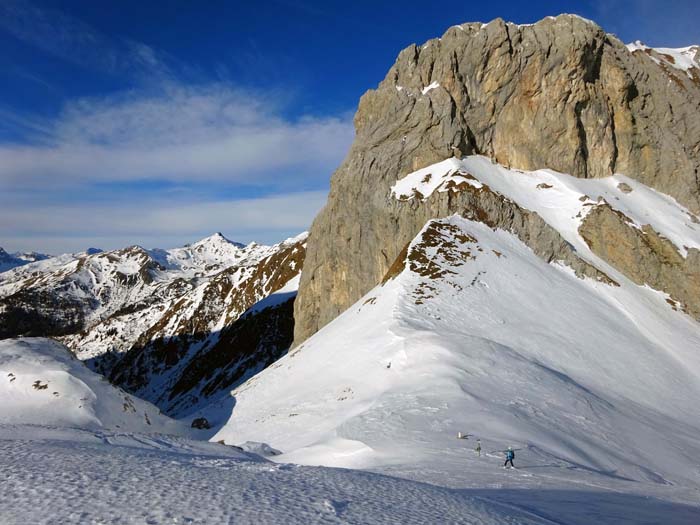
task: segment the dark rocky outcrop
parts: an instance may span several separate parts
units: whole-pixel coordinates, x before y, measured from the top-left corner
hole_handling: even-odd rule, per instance
[[[211,428],[211,426],[209,422],[206,418],[202,417],[199,417],[194,419],[191,424],[191,428],[202,430],[206,430]]]
[[[183,316],[184,305],[178,302],[166,310],[158,322],[144,330],[133,345],[122,355],[104,354],[92,360],[91,367],[108,375],[112,382],[154,403],[170,414],[185,410],[258,372],[282,356],[291,347],[294,326],[293,311],[294,296],[276,306],[240,316],[264,297],[278,290],[299,273],[304,261],[304,240],[285,245],[247,269],[247,275],[233,287],[230,280],[225,278],[226,271],[209,283],[207,294]],[[227,308],[224,318],[224,326],[215,332],[210,329],[212,311],[220,317],[222,304]],[[158,389],[151,388],[154,382],[160,383]]]

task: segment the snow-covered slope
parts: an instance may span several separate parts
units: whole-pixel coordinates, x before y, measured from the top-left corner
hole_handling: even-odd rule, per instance
[[[600,179],[583,179],[546,169],[534,171],[512,170],[495,164],[487,157],[475,155],[460,159],[452,158],[411,173],[400,180],[392,187],[392,195],[399,200],[426,199],[435,192],[459,191],[459,184],[465,184],[477,188],[487,187],[512,200],[522,207],[536,212],[568,241],[574,245],[580,255],[599,264],[592,256],[584,240],[579,234],[580,226],[590,211],[604,202],[627,217],[637,230],[647,224],[672,242],[681,254],[686,255],[689,248],[700,248],[700,219],[671,198],[650,188],[635,180],[620,174]]]
[[[274,253],[274,247],[257,245],[253,243],[246,247],[229,241],[218,233],[186,247],[169,250],[147,250],[138,246],[94,254],[87,253],[64,256],[37,264],[31,264],[0,275],[0,296],[6,309],[10,307],[32,309],[41,313],[41,304],[31,304],[34,297],[49,293],[72,307],[83,327],[90,327],[124,309],[135,305],[142,306],[154,300],[178,295],[183,287],[191,289],[203,279],[207,279],[228,268],[248,265]],[[18,328],[16,335],[27,335]]]
[[[155,406],[136,398],[113,386],[101,376],[91,371],[64,346],[52,340],[40,338],[24,338],[15,340],[8,339],[0,342],[0,423],[45,425],[65,427],[117,429],[134,432],[182,432],[181,425],[161,414]]]
[[[227,241],[222,236],[213,236],[183,249],[156,252],[154,259],[159,268],[151,282],[138,283],[128,286],[126,304],[108,306],[115,311],[112,315],[99,314],[103,319],[91,325],[89,330],[68,339],[68,344],[81,354],[81,358],[95,357],[105,352],[105,343],[109,344],[112,351],[123,352],[135,345],[148,330],[148,340],[186,333],[208,333],[218,331],[232,322],[251,305],[283,285],[301,271],[305,234],[272,246],[264,246],[253,243],[243,248]],[[261,266],[287,252],[296,249],[300,253],[300,260],[287,261],[289,268],[268,268],[268,272],[261,271]],[[272,276],[287,271],[283,282],[266,282]],[[260,281],[252,285],[251,280]]]
[[[660,47],[654,48],[647,46],[639,41],[627,45],[627,48],[633,53],[638,51],[646,54],[656,63],[667,71],[671,68],[685,72],[690,79],[700,84],[700,46],[696,45],[689,46],[682,48],[670,48]]]
[[[624,177],[584,181],[545,170],[529,173],[508,170],[478,156],[429,167],[438,184],[426,179],[427,172],[408,175],[393,188],[397,199],[425,198],[433,191],[459,191],[460,183],[486,186],[541,216],[576,249],[577,255],[611,277],[608,281],[577,277],[572,269],[559,262],[546,263],[512,233],[457,216],[429,222],[397,262],[385,282],[288,355],[233,392],[206,413],[213,420],[228,421],[214,438],[233,443],[261,439],[283,452],[282,461],[374,469],[456,486],[565,487],[583,483],[607,490],[639,492],[692,503],[700,486],[700,472],[690,458],[700,455],[700,325],[669,302],[667,294],[634,283],[590,251],[577,228],[590,205],[607,201],[641,224],[651,224],[675,242],[679,251],[695,247],[700,239],[691,216],[674,201]],[[516,449],[518,473],[505,478],[494,473],[508,444]],[[480,437],[486,455],[479,458],[469,451]],[[470,434],[469,440],[454,439],[459,431]]]
[[[672,309],[661,294],[631,285],[617,287],[575,277],[569,269],[544,263],[511,234],[457,217],[429,224],[410,249],[407,268],[398,278],[378,287],[336,321],[253,380],[233,392],[237,402],[229,425],[217,435],[233,442],[262,437],[297,460],[351,466],[363,466],[431,455],[460,430],[475,433],[496,449],[509,443],[528,448],[533,456],[645,480],[649,466],[661,477],[676,476],[700,483],[695,466],[683,466],[685,454],[699,450],[700,410],[695,400],[700,393],[700,326]],[[668,443],[669,454],[659,455],[657,443]],[[664,435],[673,424],[673,436]]]

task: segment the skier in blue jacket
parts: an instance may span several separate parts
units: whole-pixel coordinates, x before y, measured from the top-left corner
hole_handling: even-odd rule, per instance
[[[505,452],[506,460],[504,464],[504,468],[507,468],[508,462],[512,468],[515,468],[513,462],[513,460],[515,456],[513,449],[509,446],[507,451]]]

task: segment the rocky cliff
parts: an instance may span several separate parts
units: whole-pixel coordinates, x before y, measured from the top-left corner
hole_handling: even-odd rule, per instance
[[[700,53],[697,48],[686,48],[681,55],[637,45],[628,46],[593,23],[575,16],[563,15],[520,27],[497,19],[488,24],[474,23],[451,27],[441,38],[403,50],[379,87],[364,94],[355,117],[356,139],[346,159],[332,177],[328,203],[312,225],[304,273],[295,307],[295,342],[300,343],[380,282],[405,247],[429,219],[460,212],[514,232],[545,260],[565,260],[581,274],[595,275],[539,217],[485,191],[435,193],[430,199],[395,199],[390,195],[392,184],[408,173],[454,156],[483,155],[504,166],[524,170],[547,168],[582,178],[603,178],[619,172],[675,199],[692,213],[700,213]],[[675,263],[656,284],[672,279],[676,288],[683,286],[685,264]],[[596,253],[604,258],[609,251],[600,246],[598,234],[590,237]],[[636,282],[642,282],[637,270],[623,266],[619,270]],[[624,263],[624,256],[610,263]]]

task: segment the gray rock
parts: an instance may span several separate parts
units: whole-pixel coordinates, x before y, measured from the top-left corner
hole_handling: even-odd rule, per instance
[[[581,225],[579,232],[593,252],[621,271],[634,282],[641,285],[646,284],[655,289],[667,292],[670,297],[667,301],[676,309],[680,309],[700,320],[700,251],[694,248],[689,249],[686,257],[682,256],[677,247],[648,225],[638,228],[622,213],[604,203],[595,207],[589,212]]]
[[[441,38],[403,50],[379,87],[364,94],[355,117],[356,139],[346,159],[332,177],[328,203],[313,223],[299,295],[295,305],[295,343],[303,341],[379,283],[400,252],[429,219],[456,213],[470,213],[474,197],[459,194],[399,203],[389,196],[391,185],[406,173],[452,156],[476,153],[487,155],[503,165],[521,169],[551,168],[580,177],[603,177],[618,171],[672,196],[695,213],[700,212],[700,82],[677,69],[659,65],[648,52],[630,52],[617,38],[604,32],[599,26],[575,16],[564,15],[519,27],[497,19],[488,24],[465,24],[450,28]],[[495,222],[514,231],[545,259],[568,257],[570,264],[582,265],[568,255],[542,221],[498,203],[490,207],[482,200],[478,202]]]

